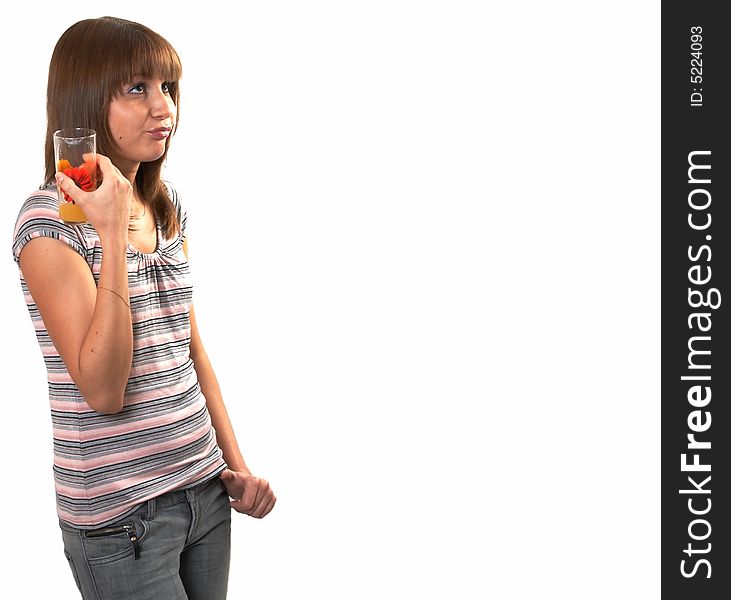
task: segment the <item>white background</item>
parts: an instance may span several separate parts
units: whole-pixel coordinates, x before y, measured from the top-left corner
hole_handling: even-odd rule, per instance
[[[55,519],[50,421],[43,364],[22,299],[10,250],[12,227],[22,200],[42,181],[47,65],[56,39],[76,20],[110,14],[142,22],[164,35],[177,49],[184,63],[180,128],[170,153],[168,171],[188,208],[197,315],[247,461],[255,473],[270,480],[279,501],[264,521],[235,515],[230,599],[491,598],[659,598],[660,2],[501,2],[370,0],[235,3],[20,3],[2,26],[3,199],[2,322],[3,427],[2,445],[3,590],[53,585],[55,600],[77,598]]]

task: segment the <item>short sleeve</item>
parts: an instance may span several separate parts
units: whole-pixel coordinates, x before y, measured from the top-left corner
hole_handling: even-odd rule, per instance
[[[58,199],[54,187],[45,190],[41,190],[29,196],[22,206],[15,226],[12,247],[14,261],[19,264],[20,255],[26,244],[34,238],[45,237],[56,239],[68,245],[86,259],[87,250],[84,241],[82,226],[65,224],[58,216]]]

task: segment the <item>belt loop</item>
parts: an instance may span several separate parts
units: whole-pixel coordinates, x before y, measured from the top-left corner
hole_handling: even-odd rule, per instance
[[[153,520],[156,512],[156,505],[155,498],[152,498],[147,501],[147,520]]]

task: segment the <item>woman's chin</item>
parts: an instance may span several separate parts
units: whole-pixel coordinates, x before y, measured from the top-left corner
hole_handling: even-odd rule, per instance
[[[150,163],[158,160],[164,156],[165,152],[165,147],[161,151],[157,151],[148,153],[144,156],[146,157],[139,161],[142,163]]]

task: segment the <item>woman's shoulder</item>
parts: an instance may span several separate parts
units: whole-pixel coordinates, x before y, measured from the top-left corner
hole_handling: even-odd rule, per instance
[[[178,222],[180,225],[180,232],[182,239],[185,239],[185,234],[187,223],[187,212],[181,200],[178,192],[174,185],[169,180],[163,179],[161,180],[167,191],[169,197],[175,209]]]
[[[19,259],[20,252],[29,241],[36,237],[51,237],[63,241],[74,248],[80,254],[85,255],[86,246],[85,237],[79,226],[69,225],[60,219],[58,211],[59,200],[55,184],[39,188],[29,193],[20,208],[16,221],[13,234],[13,253],[16,263]]]
[[[20,213],[32,208],[40,208],[47,207],[52,209],[57,212],[58,208],[58,192],[55,185],[47,185],[35,189],[27,194],[21,208]]]
[[[16,231],[24,223],[31,220],[41,219],[50,223],[56,222],[60,224],[63,224],[58,215],[58,193],[55,186],[44,186],[29,193],[21,205],[16,222]]]
[[[162,179],[161,181],[165,187],[166,190],[171,200],[176,207],[176,208],[180,206],[180,200],[179,195],[177,189],[172,182],[166,179]]]

